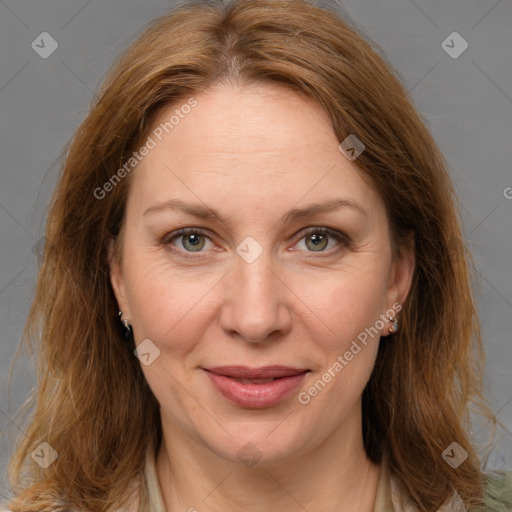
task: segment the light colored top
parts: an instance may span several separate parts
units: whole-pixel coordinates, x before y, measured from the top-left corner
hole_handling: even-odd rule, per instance
[[[131,506],[117,512],[168,512],[165,507],[162,493],[156,469],[156,462],[153,450],[148,449],[146,456],[146,462],[144,474],[146,492],[140,492],[140,481],[133,483],[131,490],[134,496]],[[406,498],[402,496],[395,478],[389,474],[387,465],[384,460],[380,467],[379,478],[373,512],[418,512],[417,508],[412,505]],[[446,502],[437,512],[462,512],[466,511],[458,494],[455,491],[453,497]],[[0,504],[0,512],[13,512],[8,509],[2,508]],[[193,506],[185,512],[196,512]]]

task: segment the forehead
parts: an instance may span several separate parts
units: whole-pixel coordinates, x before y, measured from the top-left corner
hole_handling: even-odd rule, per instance
[[[187,98],[160,111],[150,134],[155,144],[136,169],[133,189],[139,205],[185,196],[219,208],[239,205],[275,209],[286,203],[293,205],[303,198],[311,201],[340,194],[375,207],[379,207],[377,194],[363,181],[356,166],[344,157],[338,149],[339,144],[328,115],[314,102],[280,86],[262,84],[241,88],[218,86],[195,96],[196,105],[192,108],[183,108],[187,103]]]

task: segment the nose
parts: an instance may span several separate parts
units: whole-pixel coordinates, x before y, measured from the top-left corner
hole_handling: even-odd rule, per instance
[[[291,328],[291,299],[293,295],[284,282],[283,277],[279,275],[279,270],[273,266],[268,251],[264,251],[256,260],[249,263],[237,255],[235,258],[234,267],[227,275],[224,283],[220,321],[221,326],[229,335],[238,337],[250,343],[259,343],[277,338],[287,333]]]

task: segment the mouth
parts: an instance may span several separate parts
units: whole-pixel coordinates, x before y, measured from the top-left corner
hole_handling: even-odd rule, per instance
[[[302,382],[309,369],[287,367],[275,365],[258,368],[251,368],[243,366],[228,366],[209,368],[203,368],[217,392],[233,404],[243,408],[258,409],[269,407],[278,404],[291,394]]]

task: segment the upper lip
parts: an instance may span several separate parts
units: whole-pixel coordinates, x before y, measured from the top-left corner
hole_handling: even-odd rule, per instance
[[[203,368],[206,370],[218,375],[220,375],[237,378],[261,379],[286,377],[300,374],[310,370],[303,368],[296,368],[277,365],[269,366],[256,368],[252,368],[244,366],[223,366],[208,368]]]

